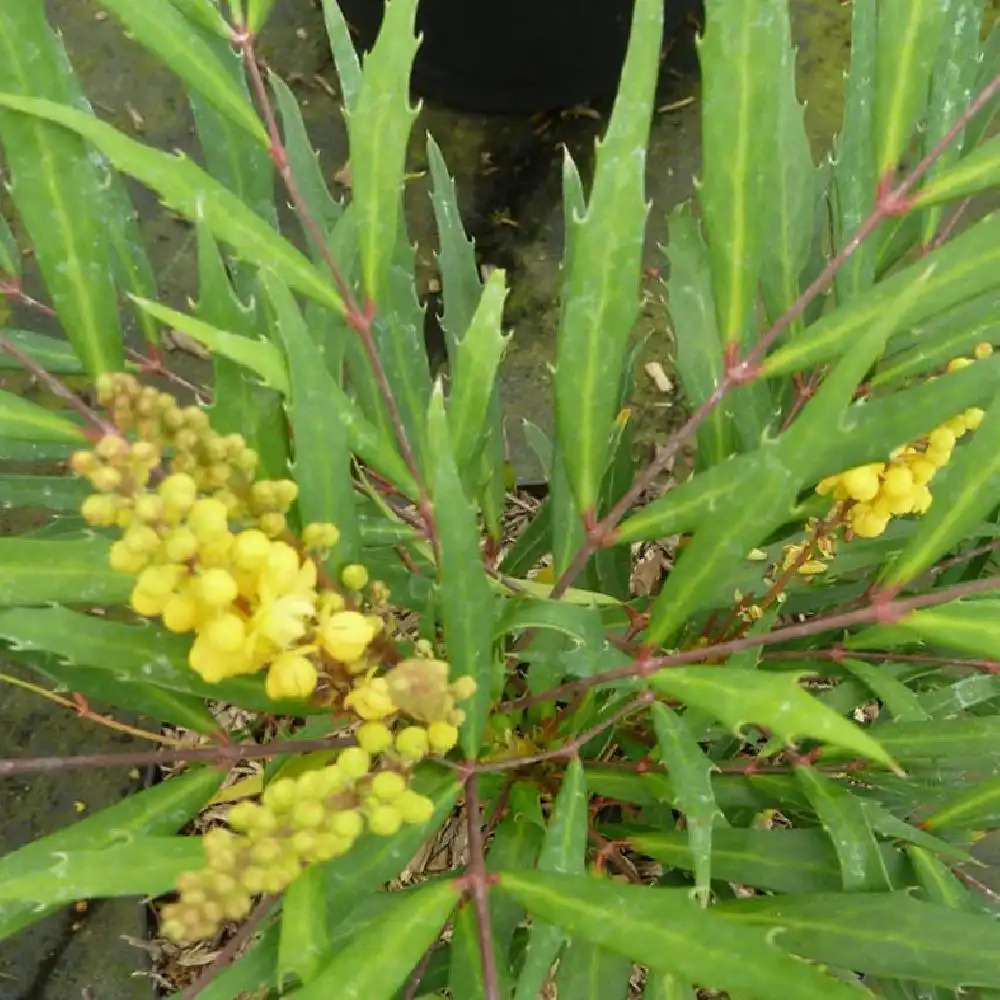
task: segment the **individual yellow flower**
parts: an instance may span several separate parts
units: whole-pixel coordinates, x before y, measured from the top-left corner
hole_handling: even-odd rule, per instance
[[[275,700],[290,699],[306,699],[315,689],[318,678],[316,668],[308,658],[290,651],[278,657],[269,667],[266,682],[267,695]]]
[[[357,685],[344,700],[344,707],[354,712],[365,721],[380,721],[397,711],[397,707],[390,697],[387,681],[379,676]]]
[[[319,640],[325,650],[334,658],[346,664],[359,660],[376,634],[377,630],[365,615],[355,611],[340,611],[332,614],[320,623]]]

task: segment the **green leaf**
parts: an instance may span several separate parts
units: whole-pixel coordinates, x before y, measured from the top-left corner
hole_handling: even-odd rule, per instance
[[[850,68],[846,80],[842,130],[834,141],[833,168],[833,219],[837,250],[845,246],[874,208],[876,181],[872,131],[873,82],[875,73],[877,9],[875,4],[852,4]],[[834,277],[839,302],[848,301],[874,283],[875,267],[874,247],[870,244],[861,244]]]
[[[593,184],[586,214],[572,220],[572,252],[568,257],[554,377],[557,435],[569,482],[580,512],[595,510],[608,454],[608,441],[617,408],[618,381],[625,364],[628,340],[639,306],[637,291],[647,207],[644,198],[644,156],[652,111],[662,32],[663,4],[658,0],[638,0],[635,6],[630,41],[615,106],[605,137],[597,152]]]
[[[248,0],[247,17],[247,28],[255,34],[259,33],[265,24],[270,14],[276,0]]]
[[[842,881],[837,855],[827,834],[818,829],[725,829],[715,829],[712,847],[712,871],[715,879],[783,893],[812,893],[841,889]],[[694,862],[687,836],[681,832],[628,833],[628,843],[636,851],[672,867],[694,871]],[[900,853],[886,846],[879,848],[895,879],[902,869]]]
[[[651,972],[647,974],[645,1000],[696,1000],[695,990],[693,985],[672,974]]]
[[[12,393],[0,390],[0,436],[11,438],[38,441],[62,441],[83,444],[86,440],[82,430],[78,425],[50,410]]]
[[[352,200],[357,216],[358,241],[365,291],[369,300],[381,306],[386,295],[396,235],[400,229],[407,140],[417,111],[409,105],[410,72],[418,44],[414,32],[416,0],[394,0],[386,8],[378,38],[366,59],[356,103],[350,108],[348,122],[353,185]]]
[[[20,280],[21,272],[21,258],[20,249],[5,217],[0,213],[0,273]]]
[[[277,954],[279,945],[280,925],[272,923],[257,939],[252,939],[246,951],[200,991],[199,1000],[227,1000],[260,991],[262,987],[270,988],[276,978]],[[170,995],[169,1000],[185,1000],[181,991]]]
[[[874,626],[849,639],[851,648],[891,648],[899,643],[920,640],[975,656],[990,658],[995,656],[1000,638],[1000,602],[991,599],[971,600],[951,601],[938,606],[915,610],[905,615],[891,626]]]
[[[972,912],[980,912],[979,902],[973,898],[966,887],[939,858],[926,849],[911,845],[907,851],[926,901],[955,909],[962,909]]]
[[[775,73],[782,69],[787,29],[786,5],[779,0],[760,0],[753,4],[734,4],[721,0],[710,0],[706,5],[706,28],[698,49],[702,72],[702,175],[698,192],[707,239],[720,334],[724,343],[747,344],[753,324],[763,237],[767,227],[765,185],[773,171],[780,91]]]
[[[134,300],[140,307],[209,349],[247,368],[257,374],[266,385],[286,395],[290,392],[288,371],[280,349],[268,341],[251,339],[228,331],[219,329],[201,320],[158,303],[132,296]]]
[[[441,325],[446,333],[450,359],[455,346],[468,328],[481,301],[483,288],[476,262],[473,243],[467,237],[463,227],[453,179],[448,175],[447,168],[439,147],[429,132],[427,138],[427,156],[432,186],[431,197],[440,245],[438,263],[441,274],[444,311]]]
[[[935,67],[931,78],[928,99],[927,122],[922,134],[922,147],[925,155],[935,148],[971,103],[975,95],[977,71],[981,65],[980,40],[985,0],[953,0],[947,6],[943,28],[944,39],[938,50]],[[925,183],[934,179],[952,166],[962,154],[965,136],[963,131],[942,151],[925,176]],[[933,240],[941,217],[940,210],[933,210],[925,214],[922,227],[922,241],[925,246]]]
[[[798,338],[771,353],[763,364],[764,376],[774,377],[814,366],[837,356],[865,330],[880,318],[895,310],[900,294],[911,286],[916,277],[933,266],[933,273],[915,297],[896,316],[897,328],[903,331],[927,317],[942,314],[947,310],[997,286],[1000,260],[1000,214],[995,213],[983,219],[910,265],[812,323]]]
[[[884,836],[901,842],[905,845],[913,845],[935,853],[968,863],[973,861],[972,855],[962,848],[935,837],[899,819],[891,812],[873,799],[863,799],[862,809],[872,830]]]
[[[97,537],[68,541],[15,538],[0,538],[0,606],[43,604],[53,602],[88,604],[121,604],[126,603],[134,581],[127,575],[114,571],[107,565],[109,545],[106,539]],[[38,566],[45,566],[45,574],[38,572]]]
[[[877,42],[875,64],[875,96],[872,120],[872,137],[875,148],[876,178],[880,179],[895,172],[908,145],[918,117],[926,101],[927,90],[941,38],[945,15],[949,4],[938,0],[884,0],[878,6]]]
[[[928,830],[950,827],[973,828],[978,829],[996,827],[1000,821],[1000,777],[993,776],[979,783],[970,789],[964,789],[958,794],[947,799],[921,822],[921,827]]]
[[[84,371],[83,366],[69,343],[64,340],[58,339],[29,331],[0,328],[0,342],[9,342],[52,374],[79,374]],[[6,351],[0,351],[0,369],[21,369],[21,363]]]
[[[587,838],[587,810],[588,800],[585,775],[579,760],[574,758],[570,763],[563,778],[544,837],[538,861],[538,871],[563,874],[580,874],[584,872]],[[559,926],[547,921],[533,920],[530,926],[525,960],[515,988],[514,1000],[536,1000],[553,964],[566,940],[566,936]]]
[[[892,676],[882,665],[877,665],[863,661],[847,658],[840,663],[846,670],[862,681],[883,704],[893,718],[902,721],[918,721],[928,719],[928,714],[921,706],[918,696],[901,681]]]
[[[693,410],[705,403],[715,390],[723,376],[723,355],[712,288],[709,261],[699,222],[694,216],[691,202],[678,205],[668,217],[669,239],[665,247],[670,272],[667,282],[667,298],[676,344],[676,368],[689,407]],[[732,415],[725,406],[716,406],[698,429],[698,462],[701,467],[715,466],[732,453]]]
[[[958,163],[925,184],[906,206],[911,210],[918,210],[974,195],[1000,184],[1000,138],[992,138],[961,159]]]
[[[304,984],[309,984],[316,976],[329,952],[326,886],[322,871],[314,866],[304,870],[289,886],[283,895],[281,929],[278,948],[277,980],[280,985],[290,976],[295,976]]]
[[[393,902],[382,914],[380,919],[366,927],[351,938],[314,980],[295,993],[301,1000],[328,1000],[333,996],[371,1000],[390,1000],[436,938],[458,901],[460,894],[453,882],[443,880],[394,894]],[[392,941],[393,948],[385,950],[386,941]]]
[[[152,625],[130,625],[76,612],[62,607],[8,609],[0,611],[0,637],[18,649],[50,654],[68,667],[65,676],[71,678],[75,675],[79,684],[86,683],[88,673],[97,673],[105,677],[104,683],[113,690],[121,688],[119,700],[127,707],[128,698],[162,689],[202,700],[212,698],[232,703],[251,710],[268,711],[274,707],[258,678],[236,677],[215,685],[204,682],[188,665],[189,637],[174,635]],[[52,665],[45,665],[43,671],[52,672]],[[69,542],[49,544],[74,545]]]
[[[911,979],[952,988],[1000,985],[1000,928],[992,917],[953,910],[921,902],[904,893],[831,893],[822,895],[748,899],[720,904],[713,910],[720,918],[746,927],[756,927],[776,933],[779,945],[806,958],[874,975]]]
[[[845,719],[801,689],[797,676],[790,674],[771,674],[745,669],[718,669],[714,667],[687,667],[660,671],[650,678],[650,684],[658,691],[704,711],[723,722],[734,734],[750,723],[766,727],[773,738],[792,746],[797,739],[814,739],[850,750],[895,769],[892,758],[879,743],[859,727]]]
[[[776,30],[780,33],[780,58],[769,73],[761,73],[763,67],[756,63],[751,71],[764,77],[762,84],[766,88],[777,86],[777,96],[765,92],[767,100],[777,105],[774,115],[776,126],[773,137],[760,132],[761,145],[767,144],[767,152],[759,158],[765,165],[765,189],[769,191],[767,199],[762,201],[771,224],[761,248],[761,292],[769,320],[774,323],[798,298],[801,286],[801,275],[809,260],[814,240],[814,225],[819,176],[813,163],[809,139],[805,126],[804,108],[796,96],[795,64],[796,52],[792,45],[787,12],[778,5]],[[803,324],[800,317],[790,325],[789,334],[795,337]],[[750,105],[750,121],[758,122],[758,108]]]
[[[563,633],[575,640],[578,646],[596,648],[603,644],[603,629],[600,614],[596,608],[536,598],[515,597],[506,603],[494,626],[494,637],[499,638],[504,635],[520,633],[527,630],[548,629]]]
[[[796,780],[812,806],[824,830],[829,836],[838,856],[845,892],[893,889],[883,857],[868,821],[863,802],[847,788],[808,766],[796,766],[795,771]]]
[[[1000,393],[990,405],[981,425],[973,435],[971,442],[959,449],[941,483],[935,485],[933,506],[918,522],[902,551],[883,571],[879,583],[893,589],[913,579],[967,538],[996,505],[1000,494]]]
[[[627,1000],[631,996],[630,985],[632,963],[629,959],[598,947],[580,938],[572,938],[563,953],[555,980],[557,996],[569,997],[573,1000]]]
[[[79,480],[65,476],[0,475],[0,507],[38,507],[55,511],[78,511],[82,502],[90,492],[89,484]]]
[[[112,127],[74,110],[49,101],[0,93],[0,106],[53,122],[77,133],[97,146],[117,168],[157,191],[166,206],[193,220],[202,221],[216,238],[229,243],[241,259],[256,265],[266,265],[290,286],[341,314],[345,308],[336,292],[299,251],[273,231],[265,221],[251,211],[233,194],[184,156],[167,154],[132,140]]]
[[[209,101],[231,121],[244,129],[265,147],[268,142],[267,133],[254,110],[201,35],[192,29],[181,12],[168,0],[146,0],[139,4],[126,0],[99,0],[122,24],[132,37],[159,59],[191,89]]]
[[[920,705],[929,717],[936,718],[953,716],[976,705],[1000,696],[1000,675],[976,673],[963,678],[950,685],[925,692],[919,696]]]
[[[274,328],[284,349],[289,381],[289,398],[286,405],[293,443],[295,480],[299,487],[298,508],[303,526],[312,522],[335,523],[340,531],[340,539],[332,555],[335,568],[360,559],[360,539],[359,526],[354,514],[355,503],[351,469],[350,436],[343,422],[329,417],[331,403],[336,397],[329,387],[334,381],[321,349],[311,337],[294,298],[286,286],[264,270],[260,277],[276,313]]]
[[[196,768],[126,798],[120,802],[0,857],[0,881],[6,882],[21,873],[36,867],[59,852],[80,851],[99,851],[127,838],[145,835],[164,836],[176,832],[196,814],[220,786],[223,776],[215,768]],[[4,939],[51,913],[51,907],[40,907],[33,903],[0,902],[0,939]]]
[[[452,364],[452,381],[448,404],[449,429],[455,453],[455,460],[465,482],[470,482],[475,471],[474,460],[480,455],[491,427],[488,419],[490,402],[495,386],[499,364],[510,338],[501,333],[504,301],[506,297],[505,272],[497,268],[492,272],[473,315],[462,337],[455,343]]]
[[[231,32],[229,26],[219,11],[214,0],[171,0],[172,4],[187,18],[208,31],[228,41]]]
[[[123,361],[121,329],[113,280],[112,260],[98,172],[81,139],[42,121],[10,113],[0,113],[0,141],[3,145],[9,189],[61,323],[78,355],[91,374],[122,368]],[[0,14],[0,90],[22,95],[42,95],[60,102],[70,101],[59,42],[47,23],[42,4],[6,4]],[[88,114],[71,111],[85,121],[94,121]]]
[[[201,868],[204,862],[200,839],[188,837],[145,837],[99,850],[59,850],[47,855],[35,856],[29,869],[19,871],[0,883],[0,901],[15,902],[29,901],[46,906],[82,899],[138,895],[155,896],[172,889],[178,876],[185,871]]]
[[[360,62],[346,21],[336,0],[322,0],[326,29],[346,109],[349,114],[354,111],[362,85],[362,76]]]
[[[664,889],[599,880],[589,875],[566,876],[539,872],[505,872],[500,875],[500,889],[517,897],[535,916],[559,925],[574,939],[578,937],[627,956],[657,971],[670,972],[712,988],[735,991],[745,1000],[772,1000],[778,993],[789,1000],[859,1000],[856,989],[783,952],[768,933],[735,925],[715,915],[715,908],[704,910],[690,899],[687,889]]]
[[[869,730],[887,753],[904,765],[931,764],[942,766],[961,767],[971,763],[977,766],[1000,763],[1000,717],[988,716],[965,716],[957,718],[918,723],[893,722],[875,725]],[[842,756],[832,750],[829,757]]]
[[[493,694],[493,656],[492,643],[493,597],[483,569],[479,545],[479,533],[475,512],[463,490],[454,458],[442,393],[439,386],[434,393],[428,415],[428,434],[434,456],[431,490],[440,543],[439,598],[449,660],[455,677],[470,676],[477,682],[477,692],[466,704],[467,718],[461,729],[461,746],[467,757],[474,758],[479,750]]]
[[[521,577],[534,567],[545,554],[551,551],[551,505],[547,497],[505,554],[500,565],[500,572],[515,577]]]
[[[725,824],[725,819],[716,802],[711,782],[711,773],[715,768],[687,727],[683,718],[661,703],[654,703],[652,710],[653,720],[662,761],[671,778],[676,806],[683,812],[694,866],[696,889],[703,905],[707,905],[710,889],[713,826],[718,818]]]
[[[452,997],[464,997],[468,1000],[483,1000],[486,996],[486,988],[476,912],[471,900],[467,899],[458,910],[454,918],[451,942],[451,957],[448,984]],[[509,997],[511,988],[505,955],[494,932],[490,945],[493,950],[499,989],[502,996]]]
[[[318,223],[323,234],[329,233],[343,214],[343,206],[330,193],[320,167],[318,156],[312,145],[295,95],[285,82],[275,73],[271,73],[269,81],[275,95],[283,129],[283,138],[293,176],[309,212]]]

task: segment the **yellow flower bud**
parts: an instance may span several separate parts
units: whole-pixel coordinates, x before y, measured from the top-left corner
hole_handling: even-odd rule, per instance
[[[980,342],[975,347],[973,352],[976,358],[982,360],[992,355],[994,351],[993,346],[987,342]]]
[[[208,865],[215,870],[222,871],[231,870],[237,862],[238,858],[237,838],[231,832],[215,826],[202,836],[202,845]]]
[[[881,515],[869,508],[857,513],[851,520],[851,525],[855,534],[863,538],[873,538],[882,534],[887,527],[889,518]]]
[[[827,571],[827,565],[823,562],[819,560],[808,560],[798,567],[797,571],[800,575],[808,577],[818,575]]]
[[[445,721],[435,721],[428,726],[427,731],[429,746],[433,752],[442,754],[448,752],[457,744],[459,735],[456,727]]]
[[[276,538],[286,531],[286,521],[283,514],[276,512],[268,512],[261,515],[258,520],[260,530],[269,538]]]
[[[148,557],[131,551],[120,539],[112,544],[109,551],[109,566],[116,571],[131,574],[139,573],[148,564]]]
[[[972,359],[965,357],[957,357],[949,362],[946,369],[948,373],[952,373],[961,370],[970,366],[974,363]]]
[[[399,812],[395,807],[388,805],[380,805],[373,809],[368,817],[368,826],[372,833],[381,836],[392,836],[399,830],[402,824],[402,818]]]
[[[99,494],[93,494],[85,498],[81,507],[81,513],[85,521],[92,526],[110,526],[115,524],[118,515],[119,507],[117,498],[111,496]]]
[[[355,733],[359,745],[370,754],[376,754],[384,752],[392,746],[393,739],[391,731],[383,722],[371,721],[362,724]]]
[[[134,497],[134,510],[136,518],[146,523],[155,523],[163,517],[163,501],[156,493],[143,493]]]
[[[228,607],[238,596],[238,589],[235,579],[228,571],[220,568],[212,568],[203,573],[198,579],[198,593],[202,601],[211,607],[216,608]]]
[[[129,603],[132,609],[137,613],[145,617],[154,617],[160,614],[164,606],[166,599],[163,594],[153,594],[136,587],[132,592]]]
[[[98,467],[98,460],[93,452],[80,450],[73,453],[68,460],[68,465],[71,471],[78,476],[83,476],[88,475]]]
[[[965,424],[969,431],[973,431],[979,428],[985,415],[985,411],[977,407],[973,407],[966,410],[963,415]]]
[[[271,809],[253,802],[244,801],[236,804],[231,808],[227,817],[228,823],[234,830],[254,834],[272,833],[277,826],[277,820]]]
[[[232,557],[235,564],[240,570],[249,571],[259,570],[267,562],[272,543],[264,533],[255,529],[248,529],[236,535],[232,552]]]
[[[911,470],[905,466],[897,466],[893,465],[887,471],[884,478],[884,489],[887,494],[897,496],[907,495],[912,489],[914,478]]]
[[[872,466],[862,466],[844,472],[841,477],[841,482],[851,498],[860,502],[866,502],[875,497],[879,489],[879,475]]]
[[[944,426],[953,433],[957,440],[967,433],[968,428],[966,427],[965,420],[963,415],[959,415],[947,421]]]
[[[265,805],[279,812],[285,811],[291,807],[297,799],[297,791],[296,780],[289,778],[281,778],[270,783],[263,792],[262,799]]]
[[[210,541],[224,535],[228,532],[228,512],[224,504],[213,497],[204,497],[195,502],[188,516],[187,525],[200,542]]]
[[[376,632],[365,616],[355,611],[342,611],[333,614],[322,624],[319,639],[325,650],[335,659],[348,663],[359,659],[365,651]]]
[[[304,800],[296,803],[291,810],[290,817],[291,823],[296,827],[302,829],[312,829],[319,828],[323,823],[326,817],[326,809],[316,800]]]
[[[930,448],[943,452],[951,452],[956,443],[955,435],[945,426],[934,429],[929,436],[929,444]]]
[[[195,556],[198,550],[198,541],[192,532],[185,527],[177,527],[170,530],[163,540],[163,552],[169,560],[176,563],[182,563],[187,562]]]
[[[202,633],[206,641],[210,643],[215,648],[224,652],[236,652],[242,648],[246,638],[246,629],[243,619],[232,613],[226,613],[210,622],[205,626]]]
[[[267,695],[274,700],[291,699],[306,699],[315,689],[318,678],[316,668],[308,658],[290,651],[281,655],[272,663],[268,671],[266,682]]]
[[[310,549],[328,549],[336,545],[339,540],[339,532],[336,526],[330,523],[310,523],[303,528],[302,537],[303,545]]]
[[[414,762],[421,760],[427,755],[429,748],[429,738],[426,730],[421,727],[411,726],[403,729],[396,735],[395,744],[396,751],[405,761]]]
[[[118,470],[109,466],[101,466],[94,470],[89,477],[92,484],[96,490],[102,493],[112,493],[118,490],[122,484],[122,475]]]
[[[368,581],[368,574],[366,568],[359,564],[350,564],[345,566],[341,574],[341,579],[344,586],[353,591],[359,591],[363,589]]]
[[[394,804],[404,822],[411,825],[422,825],[431,819],[434,811],[434,802],[427,797],[408,789]]]
[[[176,473],[165,478],[158,487],[158,493],[165,507],[183,515],[193,506],[197,497],[197,487],[192,477],[184,473]]]
[[[276,481],[273,484],[277,509],[283,512],[287,512],[298,496],[299,492],[298,486],[294,481],[285,479]]]
[[[920,514],[925,513],[931,505],[933,499],[930,490],[924,485],[919,485],[914,488],[912,507],[914,513]]]
[[[909,467],[913,480],[916,485],[923,485],[930,481],[936,473],[937,469],[935,465],[924,458],[920,457],[916,457],[909,461]]]
[[[360,778],[369,772],[371,765],[370,755],[359,747],[349,747],[340,752],[336,762],[336,767],[348,780],[353,781]]]
[[[928,447],[924,454],[925,459],[937,468],[941,468],[950,462],[952,450],[944,450],[933,447]]]
[[[816,487],[816,492],[820,495],[826,495],[834,491],[840,480],[840,475],[827,477],[819,482]]]
[[[364,824],[361,814],[356,810],[344,810],[334,813],[329,819],[327,825],[329,830],[335,835],[347,841],[352,842],[358,838],[363,831]]]
[[[175,594],[168,599],[162,610],[162,620],[167,629],[176,633],[184,633],[192,630],[198,625],[200,618],[197,602],[188,595]]]
[[[463,701],[473,696],[477,689],[477,682],[470,676],[467,675],[457,678],[451,685],[451,689],[453,696],[456,701]]]
[[[353,711],[364,720],[380,720],[396,712],[396,707],[389,695],[388,686],[384,678],[374,678],[369,681],[358,686],[344,699],[344,707]]]
[[[406,780],[399,772],[389,771],[381,771],[372,777],[371,791],[374,796],[382,801],[390,803],[401,796],[408,786]]]

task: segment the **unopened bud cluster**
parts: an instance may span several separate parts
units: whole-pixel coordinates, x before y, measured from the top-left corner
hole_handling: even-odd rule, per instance
[[[358,746],[344,749],[332,765],[275,780],[265,790],[259,803],[244,801],[229,810],[229,830],[215,829],[204,835],[205,868],[184,874],[178,881],[179,899],[163,908],[163,933],[176,940],[191,940],[211,936],[224,919],[238,919],[248,911],[254,894],[283,891],[307,865],[344,856],[364,832],[389,838],[406,825],[424,825],[434,813],[434,801],[410,788],[411,767],[429,755],[448,753],[456,744],[464,713],[455,704],[474,693],[475,683],[466,677],[450,684],[446,662],[420,658],[400,663],[382,677],[369,677],[345,699],[345,707],[352,708],[364,720],[357,731]]]
[[[925,513],[933,501],[929,485],[936,473],[950,461],[957,440],[980,425],[985,414],[980,408],[972,407],[941,425],[922,438],[895,451],[888,462],[873,463],[853,468],[824,480],[816,487],[819,494],[831,496],[840,506],[852,535],[864,538],[881,536],[894,516]],[[948,363],[947,372],[955,372],[974,363],[974,358],[958,357]],[[980,343],[974,350],[975,360],[989,357],[994,351],[989,343]]]

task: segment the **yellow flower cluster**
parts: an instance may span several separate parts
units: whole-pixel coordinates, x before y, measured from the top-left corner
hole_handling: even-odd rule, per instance
[[[895,451],[888,462],[872,463],[850,469],[821,481],[816,488],[820,495],[833,495],[853,535],[864,538],[877,537],[885,531],[892,517],[909,514],[921,514],[930,507],[932,500],[929,484],[938,470],[948,463],[958,438],[979,427],[984,415],[981,409],[973,407],[949,420],[919,440]],[[953,372],[974,363],[973,359],[962,357],[950,361],[946,371]],[[994,351],[991,345],[982,342],[974,351],[976,359],[988,357]]]
[[[455,747],[464,713],[456,704],[476,691],[470,677],[448,682],[448,665],[442,661],[420,658],[401,661],[383,677],[368,676],[344,701],[363,720],[357,731],[358,746],[342,750],[334,764],[306,771],[295,778],[279,778],[266,787],[260,803],[243,802],[234,806],[227,817],[231,830],[215,829],[204,835],[205,868],[184,874],[178,881],[180,898],[162,909],[163,933],[177,941],[210,937],[223,919],[237,919],[246,913],[255,893],[282,891],[306,865],[345,855],[365,830],[377,836],[393,836],[404,824],[423,825],[435,811],[433,801],[410,788],[411,767],[429,755],[446,753]],[[410,718],[394,731],[391,723],[403,713]]]
[[[239,435],[219,436],[198,407],[180,408],[170,396],[140,386],[131,376],[118,374],[100,379],[97,396],[108,408],[118,430],[70,459],[71,468],[95,487],[81,507],[88,524],[122,532],[110,549],[110,566],[135,578],[129,606],[142,617],[158,617],[172,632],[193,634],[188,663],[208,683],[266,670],[266,690],[274,700],[318,697],[333,710],[354,717],[358,746],[342,751],[334,764],[271,783],[259,803],[243,802],[231,810],[228,829],[211,830],[203,839],[206,865],[179,880],[180,899],[163,910],[164,933],[179,940],[210,936],[222,920],[245,916],[254,893],[281,891],[306,865],[345,854],[364,831],[390,837],[404,824],[423,824],[434,810],[430,800],[410,789],[410,771],[423,758],[454,749],[465,714],[457,705],[476,691],[472,678],[449,681],[449,664],[434,658],[430,643],[419,642],[414,658],[401,660],[386,635],[389,591],[359,564],[343,567],[338,584],[323,579],[319,566],[327,550],[338,543],[338,530],[331,524],[307,524],[298,540],[288,532],[286,518],[298,493],[291,481],[254,481],[258,458]]]
[[[210,937],[224,919],[239,919],[249,911],[253,895],[264,892],[278,893],[287,887],[306,865],[346,855],[366,828],[375,835],[392,836],[403,824],[422,825],[430,819],[435,807],[430,799],[410,789],[407,775],[387,768],[371,774],[371,755],[357,746],[342,751],[334,764],[273,782],[266,789],[260,803],[242,802],[231,808],[228,818],[230,829],[214,828],[202,837],[206,864],[202,870],[184,873],[178,880],[179,899],[162,909],[162,931],[175,941]]]

